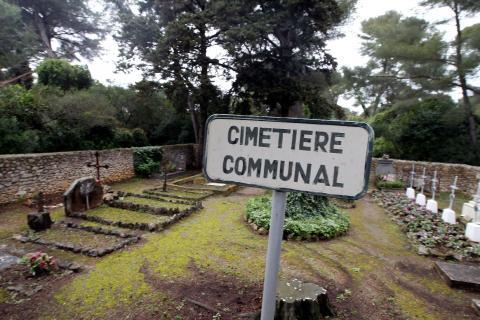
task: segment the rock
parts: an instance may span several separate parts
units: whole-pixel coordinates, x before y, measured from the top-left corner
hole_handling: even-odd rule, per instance
[[[50,228],[53,222],[51,220],[49,212],[45,211],[44,212],[36,213],[38,212],[33,213],[29,213],[27,216],[28,226],[29,224],[30,229],[37,231],[41,231]]]
[[[79,264],[75,263],[73,263],[69,266],[69,270],[70,270],[76,273],[80,272],[82,268]]]
[[[418,253],[420,255],[429,255],[430,251],[427,247],[423,245],[419,245],[418,248],[417,254]]]

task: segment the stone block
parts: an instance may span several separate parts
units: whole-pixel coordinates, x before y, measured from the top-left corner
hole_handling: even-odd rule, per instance
[[[480,291],[480,266],[475,266],[456,263],[444,262],[435,262],[435,268],[439,273],[442,278],[446,281],[449,286],[457,288],[470,289],[477,291]]]

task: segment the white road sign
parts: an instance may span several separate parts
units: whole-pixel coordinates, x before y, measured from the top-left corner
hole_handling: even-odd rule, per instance
[[[273,189],[279,191],[298,191],[354,199],[361,197],[367,190],[373,142],[373,131],[367,124],[347,121],[331,121],[310,119],[222,115],[213,115],[207,120],[204,166],[204,172],[209,181],[230,182]]]

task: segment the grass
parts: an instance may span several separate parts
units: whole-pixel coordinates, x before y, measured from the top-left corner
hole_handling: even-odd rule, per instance
[[[10,204],[5,206],[0,213],[0,239],[8,238],[12,235],[16,233],[21,233],[28,230],[27,219],[26,215],[30,212],[35,212],[35,209],[29,208],[17,203],[18,204]],[[61,220],[64,216],[64,212],[63,208],[58,208],[51,211],[50,214],[52,220]]]
[[[103,206],[87,212],[88,215],[92,216],[96,216],[112,222],[121,221],[125,223],[159,223],[167,220],[169,217],[155,215],[133,211]]]
[[[192,207],[188,205],[171,202],[145,198],[130,196],[126,196],[123,201],[137,204],[153,206],[154,207],[161,207],[170,209],[171,208],[177,208],[180,210],[184,210],[189,208]]]
[[[187,279],[191,277],[189,267],[192,263],[202,270],[212,270],[221,274],[226,274],[257,283],[263,279],[264,257],[267,242],[266,238],[252,234],[242,222],[243,203],[233,200],[217,200],[207,208],[175,225],[161,233],[148,234],[146,245],[119,252],[102,258],[91,272],[81,275],[65,286],[55,295],[55,299],[61,308],[56,319],[67,319],[81,315],[85,318],[108,318],[108,311],[120,308],[126,308],[135,301],[148,300],[160,293],[149,285],[142,270],[146,266],[155,277],[171,279]]]
[[[40,238],[46,241],[53,242],[58,242],[66,244],[71,244],[75,246],[87,247],[94,249],[100,249],[112,246],[117,244],[121,241],[119,238],[112,236],[94,233],[82,230],[63,227],[56,227],[40,232],[36,233]]]

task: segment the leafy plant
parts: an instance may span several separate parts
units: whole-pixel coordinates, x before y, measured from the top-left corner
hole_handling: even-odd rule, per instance
[[[334,205],[328,202],[328,198],[298,193],[290,193],[287,198],[286,215],[284,226],[284,233],[287,235],[297,236],[306,238],[311,237],[318,237],[324,239],[329,239],[343,234],[348,230],[350,222],[348,216],[342,212]],[[271,200],[269,196],[263,196],[250,199],[247,205],[247,219],[253,222],[258,226],[267,230],[270,228],[271,204]]]
[[[376,187],[380,189],[400,189],[404,187],[404,183],[400,180],[389,181],[383,180],[376,180]]]
[[[51,256],[49,256],[45,253],[38,251],[40,252],[29,253],[22,257],[21,262],[29,266],[29,272],[34,276],[36,276],[49,273],[57,268],[56,260]]]
[[[153,173],[158,172],[161,166],[161,162],[163,157],[163,150],[158,147],[145,147],[141,148],[134,148],[133,154],[134,158],[134,169],[136,174],[147,177]]]

